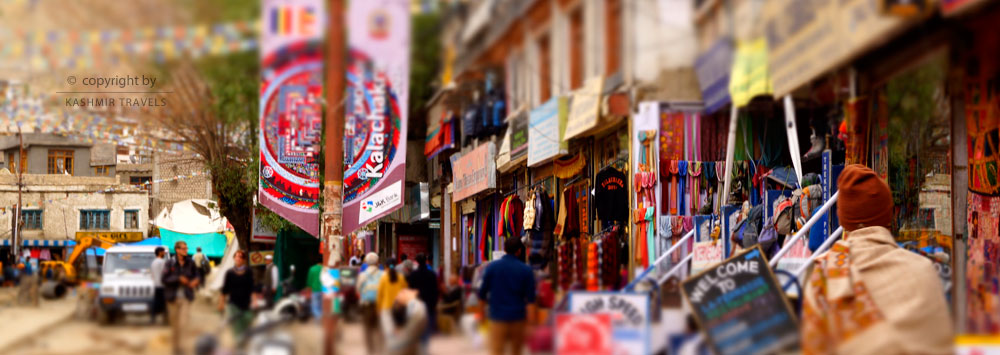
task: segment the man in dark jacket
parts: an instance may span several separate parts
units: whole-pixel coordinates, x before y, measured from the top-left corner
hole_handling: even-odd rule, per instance
[[[168,314],[172,331],[172,347],[175,354],[184,353],[181,349],[183,331],[187,328],[190,311],[190,305],[194,298],[194,290],[201,282],[201,274],[188,254],[186,242],[178,241],[174,246],[176,257],[168,262],[163,275],[162,281],[165,291],[164,297],[167,302]]]
[[[512,354],[521,354],[526,332],[526,325],[530,322],[529,315],[533,314],[536,294],[535,278],[532,269],[521,260],[525,249],[523,243],[517,238],[508,238],[505,242],[505,249],[506,255],[487,264],[478,293],[478,297],[488,303],[489,333],[491,354],[501,354],[506,353],[505,348],[509,347]]]
[[[407,282],[410,288],[418,291],[418,297],[424,304],[426,308],[428,325],[422,340],[424,346],[426,346],[430,335],[436,327],[436,307],[439,296],[439,291],[437,277],[435,273],[427,267],[426,255],[420,254],[416,258],[416,262],[418,267],[407,276]]]

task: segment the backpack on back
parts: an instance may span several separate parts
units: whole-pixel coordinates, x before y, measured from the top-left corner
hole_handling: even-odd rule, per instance
[[[362,303],[372,303],[376,301],[378,286],[383,272],[376,267],[370,266],[374,269],[360,286],[360,299]]]
[[[763,225],[763,205],[758,205],[752,208],[751,208],[747,216],[746,223],[742,230],[742,246],[745,248],[749,248],[758,243],[758,238],[762,230]]]

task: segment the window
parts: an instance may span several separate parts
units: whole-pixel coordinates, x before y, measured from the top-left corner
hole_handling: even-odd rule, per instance
[[[124,210],[124,229],[139,229],[139,210]]]
[[[584,39],[584,28],[583,9],[581,5],[569,15],[569,33],[570,39],[569,43],[570,85],[571,89],[579,88],[583,84],[584,68],[584,58],[583,48],[585,44]]]
[[[110,210],[80,210],[80,230],[110,230]]]
[[[73,156],[74,152],[71,150],[48,150],[48,174],[66,174],[73,175]]]
[[[94,167],[94,175],[97,176],[109,176],[110,172],[110,167],[106,166],[98,166]]]
[[[22,172],[27,172],[26,170],[27,166],[26,151],[22,151],[20,155],[20,159],[15,159],[17,153],[13,152],[9,152],[7,155],[7,162],[9,169],[12,173],[17,173],[17,161],[21,162],[20,163],[20,168]]]
[[[540,102],[544,103],[548,101],[551,95],[550,60],[551,60],[550,53],[549,37],[547,35],[543,35],[538,41],[539,66],[540,84]]]
[[[43,211],[41,210],[22,210],[21,212],[23,223],[22,228],[26,230],[41,230],[43,225],[43,219],[42,221]]]

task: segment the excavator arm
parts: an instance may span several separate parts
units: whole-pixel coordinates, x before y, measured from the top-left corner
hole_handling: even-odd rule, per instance
[[[118,242],[113,240],[89,236],[85,236],[77,239],[76,244],[70,256],[64,261],[52,261],[44,263],[49,265],[43,265],[43,269],[61,266],[64,272],[64,280],[75,284],[77,277],[77,273],[75,267],[76,261],[80,255],[93,246],[97,246],[106,249],[110,248]]]

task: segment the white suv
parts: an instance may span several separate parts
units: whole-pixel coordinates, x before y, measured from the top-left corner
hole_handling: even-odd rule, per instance
[[[106,250],[102,271],[102,281],[97,299],[99,314],[99,320],[103,323],[111,323],[124,313],[148,313],[153,305],[155,290],[150,268],[155,256],[156,246],[115,246]]]

